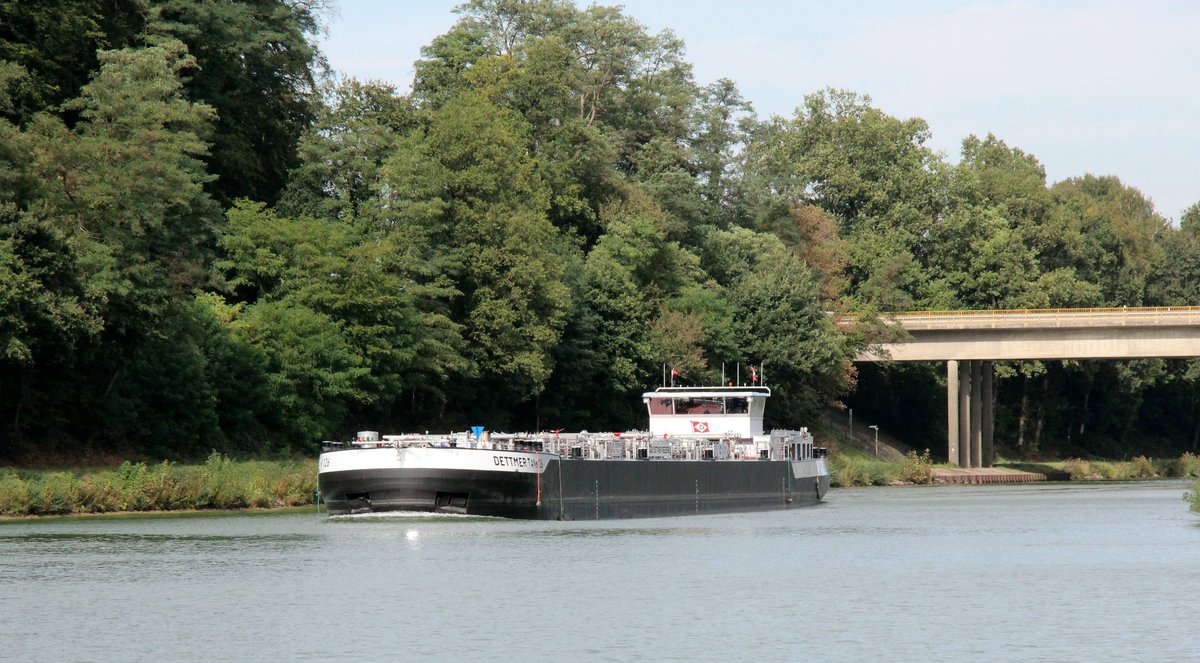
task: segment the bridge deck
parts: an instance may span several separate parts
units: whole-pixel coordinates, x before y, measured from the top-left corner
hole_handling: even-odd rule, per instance
[[[1050,309],[994,311],[937,311],[882,314],[883,320],[904,330],[909,338],[871,346],[857,357],[857,361],[880,361],[1125,359],[1159,357],[1200,357],[1200,307],[1125,307],[1098,309]],[[836,322],[844,328],[853,326],[854,318],[843,316]]]

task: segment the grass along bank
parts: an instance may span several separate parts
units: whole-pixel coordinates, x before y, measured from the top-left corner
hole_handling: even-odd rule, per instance
[[[1200,478],[1200,456],[1187,452],[1177,459],[1152,459],[1142,456],[1126,461],[1109,461],[1074,459],[1062,461],[1034,463],[996,463],[1001,467],[1011,467],[1079,481],[1126,480],[1170,478]],[[851,453],[833,452],[830,457],[831,484],[838,487],[907,484],[927,484],[933,481],[933,466],[927,450],[921,456],[910,450],[901,462],[889,462]],[[1200,511],[1200,497],[1193,497],[1193,508]],[[1193,487],[1194,491],[1200,490],[1199,484]]]
[[[0,467],[0,516],[53,515],[155,511],[289,507],[314,504],[317,468],[315,459],[284,461],[235,461],[215,451],[203,465],[180,465],[166,461],[153,465],[126,461],[116,468],[76,470],[20,470]],[[1056,470],[1074,480],[1123,480],[1165,478],[1200,478],[1200,457],[1187,452],[1178,459],[1149,459],[1141,456],[1128,461],[1103,461],[1074,459],[1020,466],[1035,471]],[[934,467],[928,450],[921,454],[909,451],[900,462],[888,462],[853,453],[832,452],[829,459],[832,486],[842,487],[932,483]],[[1186,495],[1194,511],[1200,512],[1200,479]]]
[[[1072,480],[1121,480],[1167,478],[1200,478],[1200,457],[1191,453],[1184,453],[1179,459],[1150,459],[1142,455],[1128,461],[1100,461],[1073,459],[1054,464],[1070,475]]]
[[[919,455],[914,451],[909,451],[901,462],[891,462],[857,455],[838,453],[831,454],[829,460],[831,479],[831,485],[838,487],[908,484],[927,484],[933,481],[933,467],[928,450]]]
[[[203,465],[180,465],[166,461],[153,465],[126,461],[116,468],[79,470],[20,470],[0,467],[0,516],[55,515],[116,512],[289,507],[311,504],[315,501],[317,467],[315,459],[284,461],[235,461],[215,451]]]

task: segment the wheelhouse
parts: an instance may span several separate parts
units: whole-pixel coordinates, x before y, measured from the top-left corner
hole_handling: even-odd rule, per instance
[[[766,400],[771,393],[768,387],[662,387],[642,395],[648,410],[650,434],[654,435],[679,436],[700,436],[714,438],[749,438],[763,434],[763,415]]]

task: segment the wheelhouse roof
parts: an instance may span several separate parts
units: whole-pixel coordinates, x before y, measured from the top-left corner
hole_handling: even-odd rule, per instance
[[[741,387],[659,387],[655,391],[643,393],[643,399],[656,399],[680,397],[698,397],[705,398],[728,397],[768,397],[772,394],[769,387],[749,387],[743,386]]]

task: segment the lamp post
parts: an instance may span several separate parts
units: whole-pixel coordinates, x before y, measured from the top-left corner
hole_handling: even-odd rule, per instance
[[[878,445],[878,439],[879,425],[871,425],[868,427],[874,430],[875,456],[878,461],[879,456]]]

